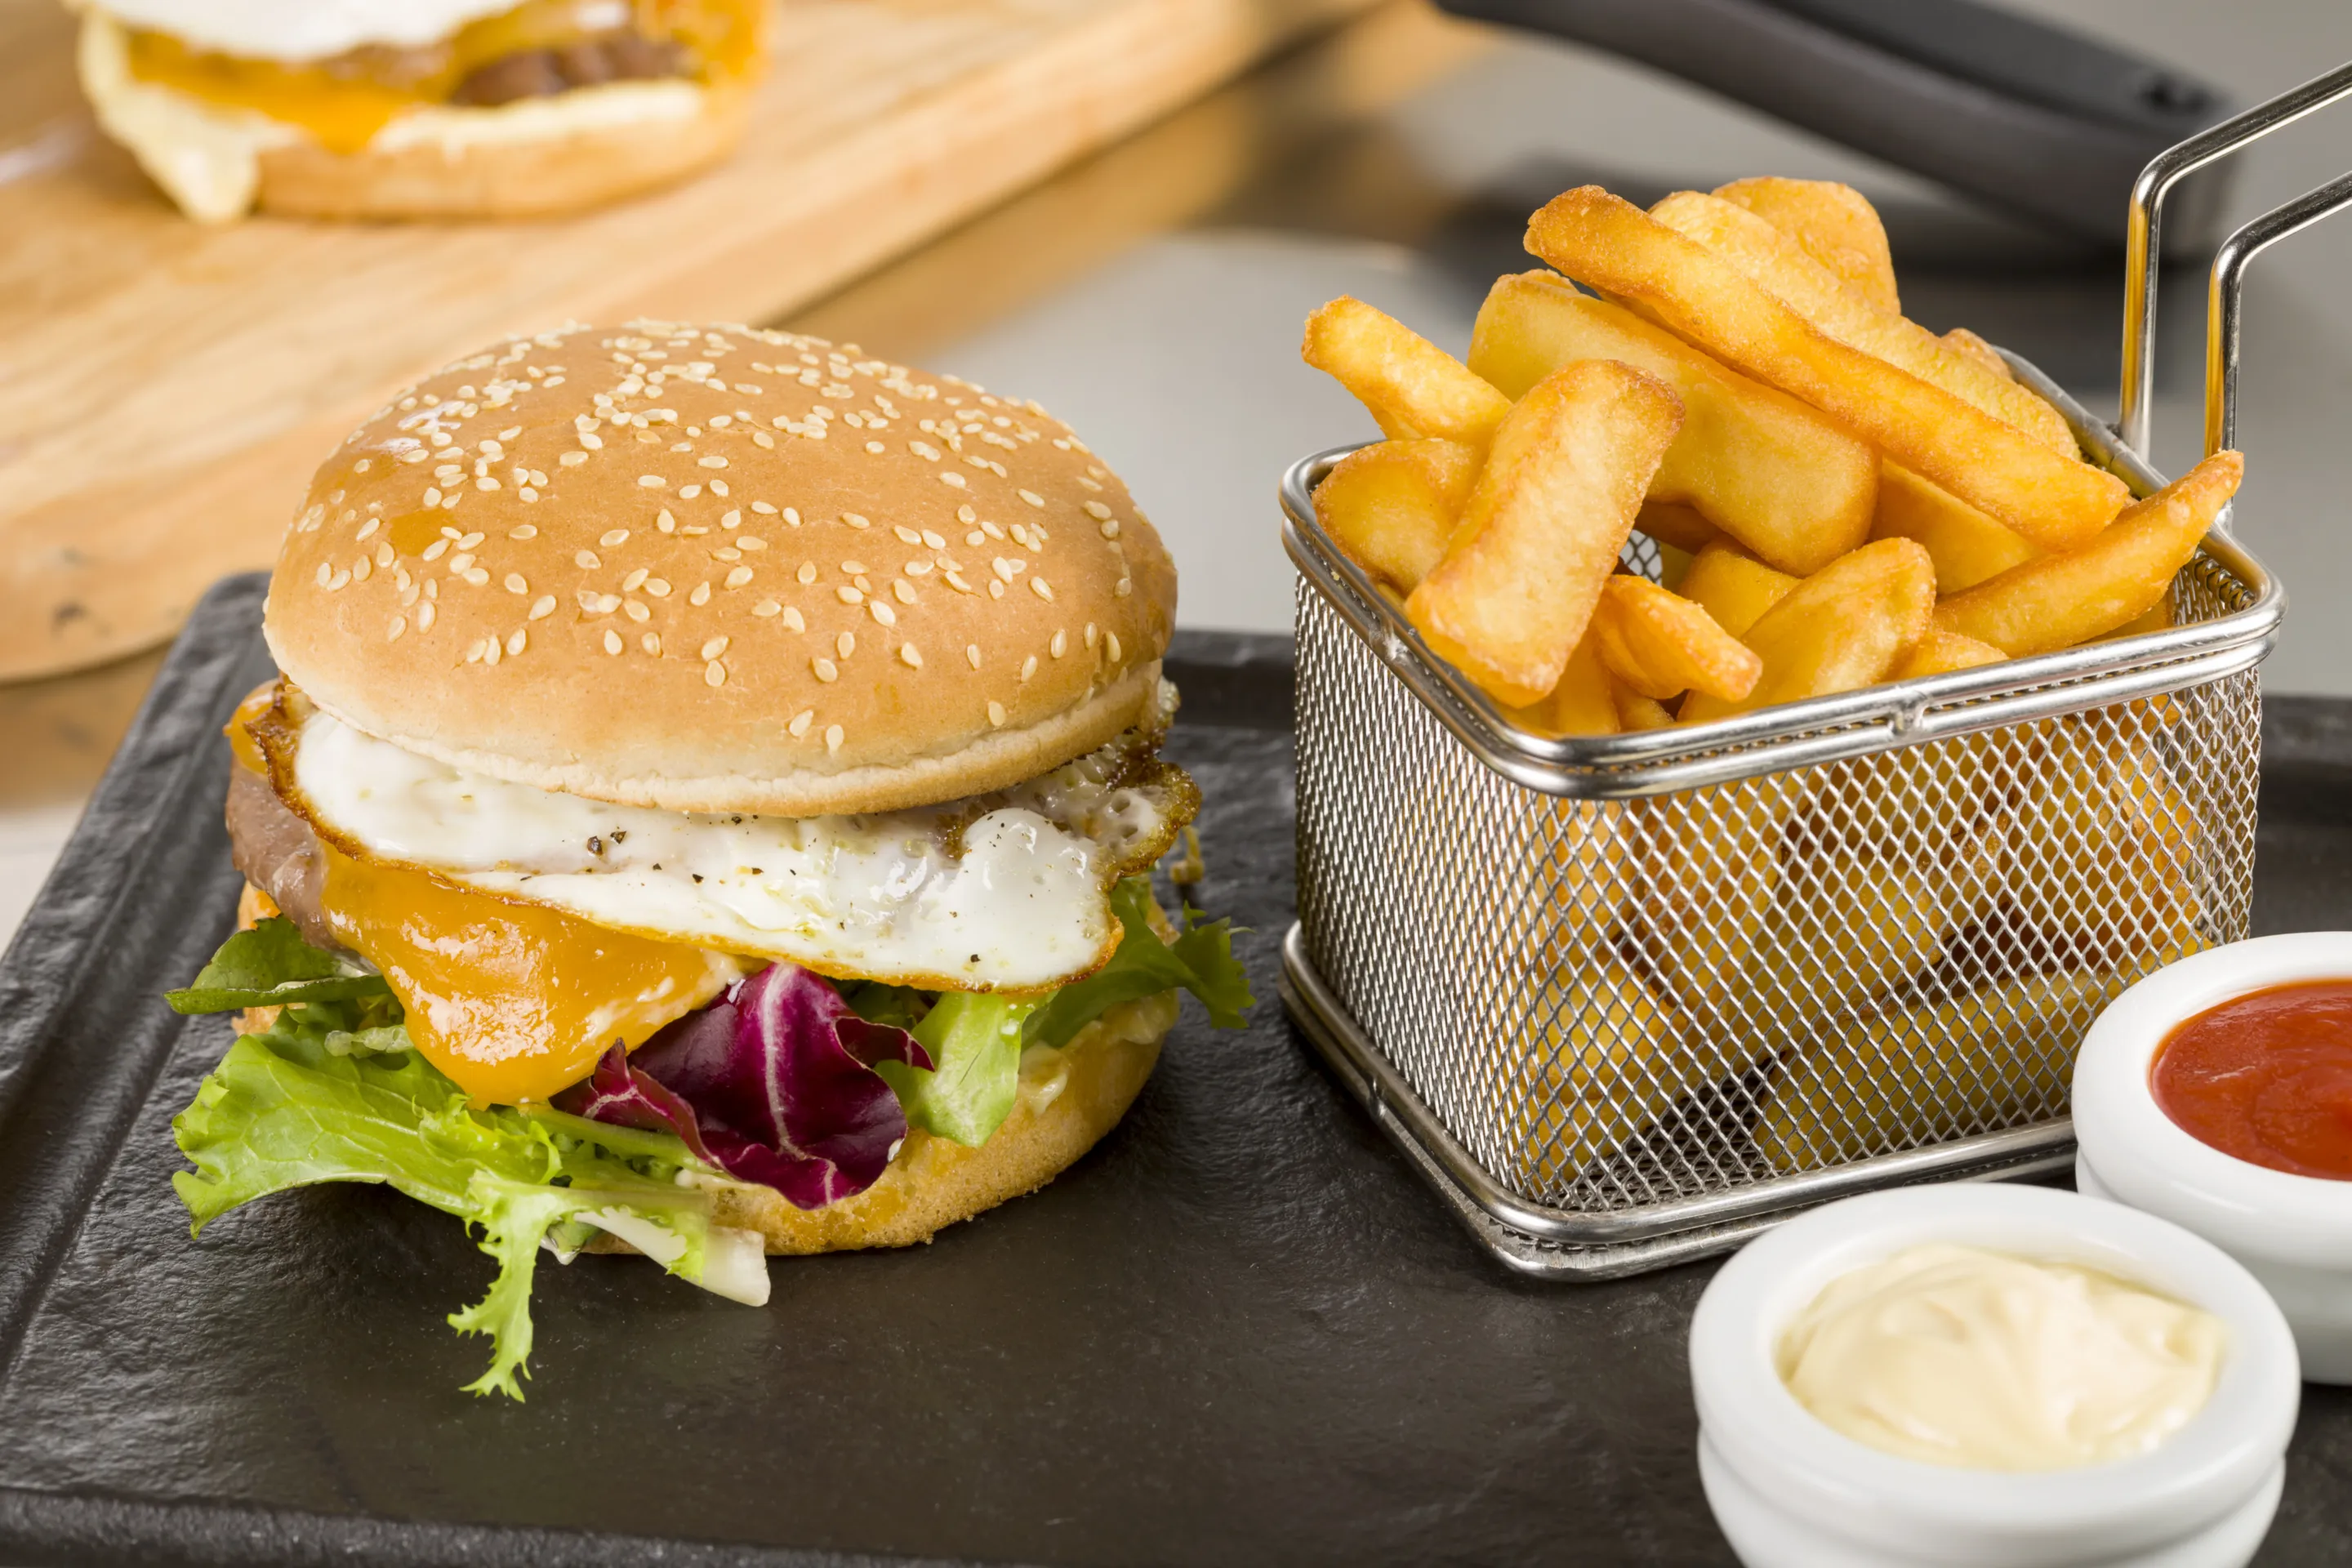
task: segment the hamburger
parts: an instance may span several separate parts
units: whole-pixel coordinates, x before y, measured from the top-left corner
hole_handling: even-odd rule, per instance
[[[82,10],[78,73],[99,121],[191,218],[227,222],[256,207],[288,215],[367,218],[530,215],[576,209],[676,179],[721,158],[741,137],[751,88],[766,58],[765,0],[68,0]]]
[[[520,1395],[536,1256],[634,1250],[703,1288],[754,1304],[767,1299],[766,1255],[908,1245],[1052,1179],[1110,1129],[1141,1089],[1187,989],[1229,1026],[1251,1000],[1224,925],[1171,922],[1148,878],[1196,812],[1192,782],[1158,753],[1175,700],[1160,672],[1177,589],[1168,552],[1116,476],[1042,408],[808,338],[745,328],[642,322],[514,340],[442,371],[377,410],[320,468],[283,542],[263,620],[278,673],[230,720],[226,826],[244,888],[239,927],[173,1006],[236,1016],[238,1036],[173,1129],[193,1166],[175,1182],[197,1227],[257,1196],[323,1181],[382,1182],[478,1227],[501,1272],[487,1299],[451,1320],[495,1341],[478,1391]]]

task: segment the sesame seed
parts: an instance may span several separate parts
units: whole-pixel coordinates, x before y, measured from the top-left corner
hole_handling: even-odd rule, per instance
[[[575,566],[583,570],[593,570],[601,567],[601,559],[593,552],[584,549],[576,552],[573,558]]]
[[[762,500],[754,500],[751,504],[751,510],[755,512],[763,515],[776,515],[777,508],[772,503]]]
[[[741,560],[742,551],[732,547],[724,547],[711,552],[713,559],[723,562],[733,562]]]
[[[438,487],[427,487],[423,495],[423,503],[425,507],[431,508],[438,505],[442,498],[442,492]]]
[[[868,440],[865,445],[865,448],[870,455],[883,455],[887,450],[885,444],[878,440]]]
[[[630,531],[624,529],[618,529],[606,531],[601,536],[599,542],[600,545],[608,548],[615,547],[625,542],[630,535]]]
[[[981,668],[982,658],[980,649],[976,644],[968,644],[965,649],[965,656],[971,667],[975,669]]]
[[[360,527],[355,535],[355,541],[364,541],[371,537],[381,526],[382,519],[378,517],[371,517]]]
[[[569,451],[560,455],[559,463],[564,467],[575,467],[584,463],[587,459],[587,453],[581,451]]]
[[[751,435],[754,445],[763,449],[773,449],[775,444],[773,438],[765,432],[754,430]]]
[[[1041,577],[1030,579],[1032,589],[1041,598],[1050,602],[1054,599],[1054,594],[1048,582]]]
[[[812,661],[812,670],[821,682],[830,683],[837,679],[838,670],[833,661],[822,656],[817,656]]]
[[[802,520],[796,509],[788,507],[782,510],[781,516],[787,525],[795,528],[802,526]]]
[[[447,570],[452,576],[464,577],[475,563],[475,556],[460,548],[459,552],[450,556]]]
[[[753,606],[752,613],[755,616],[764,618],[775,616],[782,607],[776,600],[769,599],[761,602]],[[698,589],[697,593],[703,593],[709,585],[705,584],[703,589]],[[697,597],[693,602],[698,604],[704,601]]]
[[[689,604],[699,606],[707,604],[711,596],[711,584],[706,580],[698,584],[688,595]]]
[[[941,550],[946,547],[946,542],[943,536],[932,531],[926,530],[921,532],[922,541],[929,549]]]
[[[642,585],[649,575],[649,569],[641,567],[633,571],[623,579],[622,587],[624,592],[635,592]]]
[[[969,595],[978,592],[958,573],[951,570],[945,573],[943,579],[950,586],[958,592]]]
[[[877,622],[885,626],[894,626],[896,621],[896,616],[889,605],[877,597],[870,601],[867,607],[872,616]]]
[[[921,543],[921,536],[917,531],[901,525],[894,525],[893,531],[901,542],[909,545],[916,545]]]
[[[537,537],[538,531],[535,525],[524,523],[509,531],[508,536],[510,540],[526,541]]]
[[[989,722],[992,727],[1001,727],[1005,722],[1006,713],[1002,704],[993,700],[988,702],[986,710]]]
[[[968,524],[977,521],[977,512],[969,503],[959,506],[956,515],[959,521]]]
[[[1112,515],[1108,507],[1100,501],[1089,500],[1082,503],[1082,510],[1088,515],[1099,521],[1108,521]]]
[[[856,647],[855,634],[845,630],[837,635],[835,645],[839,657],[845,659],[854,654]]]
[[[640,624],[644,624],[650,619],[650,608],[641,601],[635,599],[629,599],[625,602],[625,610],[629,618]]]
[[[909,642],[899,645],[898,655],[902,662],[910,668],[920,668],[923,662],[914,644]]]
[[[404,616],[395,616],[391,622],[386,641],[396,641],[407,630],[407,623]]]
[[[707,661],[718,659],[728,647],[730,638],[722,635],[710,639],[702,647],[699,657]]]
[[[814,563],[803,563],[796,574],[797,580],[803,584],[814,584],[818,575],[818,570]]]
[[[1115,540],[1119,537],[1120,524],[1116,519],[1104,521],[1100,525],[1100,533],[1105,539]]]
[[[844,512],[841,517],[841,521],[849,527],[855,530],[866,530],[870,525],[869,520],[863,516],[853,512]]]
[[[740,527],[742,516],[740,510],[730,510],[722,516],[720,522],[722,529],[732,531]]]
[[[987,535],[977,528],[965,534],[965,543],[969,546],[977,547],[984,543]]]
[[[953,488],[961,489],[966,488],[967,481],[962,474],[950,471],[941,473],[938,476],[941,482]]]
[[[1057,628],[1049,642],[1048,650],[1052,657],[1057,659],[1063,657],[1066,650],[1067,643],[1065,630]]]
[[[553,595],[544,595],[534,600],[528,613],[529,618],[532,620],[541,619],[552,613],[558,603]]]
[[[1130,595],[1132,589],[1132,580],[1123,576],[1117,584],[1115,587],[1115,596],[1123,598]]]
[[[428,600],[418,606],[415,620],[415,624],[419,632],[430,630],[436,616],[436,607],[434,602]]]
[[[913,605],[918,602],[915,592],[911,584],[902,579],[893,581],[891,587],[893,595],[903,604]]]
[[[603,645],[608,655],[617,656],[623,652],[625,645],[618,634],[609,628],[604,633]]]
[[[1115,665],[1121,661],[1121,649],[1119,641],[1115,633],[1106,633],[1107,647],[1110,662]]]
[[[738,542],[742,550],[755,552],[768,547],[765,539],[747,534],[738,535]]]
[[[1034,492],[1024,489],[1017,491],[1021,500],[1032,507],[1042,508],[1044,504],[1043,498]]]
[[[604,445],[602,438],[593,434],[582,432],[576,437],[581,447],[591,450],[601,449]]]
[[[727,671],[722,664],[714,659],[706,663],[704,674],[706,684],[714,689],[723,685],[727,678]]]
[[[463,573],[463,580],[470,585],[478,587],[485,585],[489,582],[489,574],[487,570],[479,567],[474,567]]]
[[[667,509],[662,509],[656,513],[656,525],[658,531],[664,533],[670,533],[676,530],[677,524],[674,515]]]
[[[528,584],[526,579],[520,574],[509,573],[503,580],[503,586],[514,594],[520,595],[528,592]]]
[[[702,490],[702,485],[690,483],[682,487],[677,493],[681,500],[693,500],[699,496]]]
[[[672,590],[672,586],[667,580],[658,578],[648,578],[644,585],[644,591],[649,595],[656,598],[667,597]]]
[[[482,491],[496,491],[502,488],[500,481],[493,476],[484,475],[476,479],[476,489]]]
[[[1021,682],[1025,682],[1034,676],[1038,662],[1034,655],[1027,657],[1024,660],[1018,678]]]
[[[724,580],[724,585],[730,589],[738,588],[753,580],[754,574],[752,568],[739,565],[731,569],[727,574]]]
[[[728,465],[728,459],[722,456],[712,455],[703,457],[698,459],[698,466],[705,468],[725,468]]]
[[[506,642],[506,652],[510,655],[519,655],[524,651],[527,646],[527,634],[524,629],[519,628],[510,634]]]
[[[640,487],[651,489],[658,489],[667,488],[668,482],[666,478],[656,475],[640,475],[637,481]]]
[[[805,735],[814,719],[814,710],[804,709],[795,715],[786,727],[789,733],[796,739]]]
[[[827,728],[824,738],[829,752],[837,752],[843,742],[845,733],[842,725],[835,724]]]

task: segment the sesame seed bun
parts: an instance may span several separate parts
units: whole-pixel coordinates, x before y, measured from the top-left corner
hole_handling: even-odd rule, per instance
[[[742,139],[751,91],[743,82],[708,85],[676,79],[587,87],[492,108],[437,106],[411,112],[355,153],[338,153],[306,137],[259,152],[256,205],[283,216],[355,219],[526,216],[584,209],[681,179],[723,159]]]
[[[379,409],[321,468],[283,542],[264,624],[280,668],[320,706],[359,729],[426,755],[514,782],[658,809],[811,815],[894,810],[1007,786],[1085,752],[1158,713],[1158,664],[1174,620],[1175,574],[1166,551],[1121,484],[1066,427],[1037,408],[808,338],[741,327],[641,322],[512,340],[431,377]]]

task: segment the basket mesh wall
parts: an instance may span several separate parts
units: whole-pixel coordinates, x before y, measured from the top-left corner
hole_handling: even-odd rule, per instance
[[[1315,591],[1301,583],[1297,604],[1299,913],[1311,960],[1357,1023],[1487,1173],[1522,1198],[1573,1213],[1617,1213],[2050,1120],[2065,1112],[2074,1054],[2096,1012],[2132,982],[2181,953],[2245,935],[2251,896],[2261,709],[2252,669],[2172,692],[1833,763],[1772,770],[1766,746],[1752,777],[1627,802],[1559,798],[1509,783],[1466,751]],[[2252,595],[2201,554],[2175,584],[2175,618],[2203,621],[2241,609]]]

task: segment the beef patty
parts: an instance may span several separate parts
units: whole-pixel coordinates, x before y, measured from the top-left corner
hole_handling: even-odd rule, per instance
[[[612,81],[658,79],[686,73],[686,51],[674,41],[648,38],[631,30],[587,37],[561,47],[518,51],[478,67],[461,80],[448,101],[462,106],[490,107]]]
[[[327,863],[311,826],[281,801],[264,776],[240,765],[233,769],[225,811],[234,864],[250,884],[267,895],[314,947],[332,952],[347,951],[330,927],[321,907]]]

